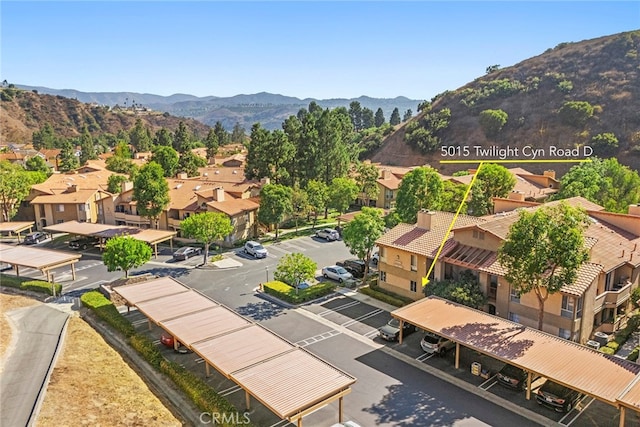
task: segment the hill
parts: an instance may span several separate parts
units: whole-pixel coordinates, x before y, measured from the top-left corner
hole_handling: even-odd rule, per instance
[[[282,122],[291,115],[296,115],[301,108],[306,108],[312,101],[324,108],[348,107],[351,102],[356,101],[375,112],[378,108],[382,109],[388,121],[394,108],[398,108],[401,115],[410,108],[415,113],[421,100],[415,100],[404,97],[386,98],[373,98],[365,96],[349,99],[343,98],[319,100],[312,98],[303,99],[264,92],[247,95],[243,94],[230,97],[218,97],[214,96],[200,97],[184,94],[177,94],[166,96],[128,92],[85,92],[69,89],[60,90],[43,87],[20,85],[16,87],[29,91],[35,90],[39,93],[67,97],[86,103],[95,103],[100,105],[128,107],[133,105],[142,106],[174,115],[192,118],[212,126],[219,120],[227,130],[231,130],[237,122],[248,131],[254,123],[260,122],[263,127],[270,130],[281,128]]]
[[[401,166],[409,166],[429,164],[446,174],[475,165],[440,165],[442,147],[470,147],[471,155],[450,157],[446,159],[465,159],[478,158],[474,152],[474,146],[505,148],[509,146],[521,150],[526,146],[545,150],[545,159],[553,158],[550,150],[551,146],[574,149],[590,146],[599,157],[617,157],[619,162],[640,171],[640,31],[634,31],[572,43],[562,43],[537,56],[507,68],[489,67],[487,74],[456,90],[444,92],[431,100],[419,114],[386,138],[378,151],[372,155],[371,160]],[[481,113],[486,110],[501,110],[509,117],[501,131],[488,135],[480,120]],[[520,165],[535,173],[550,168],[549,163]],[[561,173],[567,170],[572,164],[555,164],[552,168]],[[409,145],[406,140],[420,141],[428,149],[419,149],[417,144]],[[441,119],[449,109],[448,126],[443,126]],[[617,147],[608,143],[611,139],[605,134],[612,134],[617,140]],[[506,166],[514,167],[519,165],[515,163]],[[587,112],[577,111],[584,107]]]
[[[173,131],[178,128],[179,121],[184,121],[188,128],[196,135],[204,138],[210,127],[196,120],[173,116],[167,113],[129,109],[112,109],[108,107],[85,103],[59,95],[55,96],[42,94],[31,91],[9,88],[2,88],[0,106],[0,142],[4,144],[12,142],[19,143],[31,142],[33,131],[38,130],[47,122],[51,124],[57,134],[68,138],[81,135],[83,129],[86,124],[92,134],[103,133],[117,134],[120,129],[128,130],[134,126],[135,121],[139,118],[154,132],[163,127]]]

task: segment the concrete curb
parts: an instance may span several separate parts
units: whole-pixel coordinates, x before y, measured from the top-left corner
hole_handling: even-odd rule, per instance
[[[202,411],[195,407],[195,405],[180,392],[176,388],[174,383],[152,367],[130,346],[123,337],[112,331],[89,312],[90,311],[82,310],[81,318],[91,325],[123,358],[148,386],[151,390],[172,413],[181,421],[183,426],[188,427],[206,425],[203,423],[198,423]]]

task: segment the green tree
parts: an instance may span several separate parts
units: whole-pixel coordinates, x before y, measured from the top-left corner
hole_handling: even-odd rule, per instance
[[[583,101],[569,101],[564,103],[562,107],[558,111],[559,118],[563,124],[579,128],[584,126],[594,113],[594,107],[589,102]]]
[[[350,120],[353,126],[354,130],[358,131],[363,129],[362,122],[362,109],[361,104],[357,101],[352,101],[349,106],[348,115],[349,113]]]
[[[377,182],[379,175],[379,171],[377,167],[370,163],[358,163],[356,166],[356,170],[355,179],[362,197],[364,206],[369,206],[370,200],[374,200],[378,197],[379,189]]]
[[[350,205],[356,200],[359,190],[357,183],[353,179],[344,177],[339,177],[333,179],[331,184],[328,189],[329,197],[328,207],[336,210],[341,214],[347,211]]]
[[[440,177],[436,171],[429,167],[419,167],[407,173],[403,178],[400,184],[396,201],[396,211],[401,221],[407,223],[415,223],[417,219],[417,212],[423,209],[438,209],[441,204],[441,199],[444,185]]]
[[[114,155],[106,159],[106,169],[118,173],[122,173],[131,175],[137,167],[131,159]]]
[[[424,286],[423,290],[426,296],[434,295],[466,306],[478,309],[482,309],[486,302],[486,298],[483,293],[475,276],[470,270],[466,270],[461,273],[459,278],[440,281],[430,281],[428,286]]]
[[[518,220],[511,226],[506,239],[498,250],[498,261],[506,271],[505,278],[519,296],[533,291],[539,302],[538,321],[538,329],[543,330],[544,305],[549,296],[561,290],[562,286],[573,284],[577,277],[577,271],[584,262],[588,260],[588,251],[584,243],[584,230],[589,226],[589,218],[583,210],[562,202],[554,206],[543,206],[532,212],[520,211]]]
[[[114,148],[114,156],[121,157],[121,158],[130,159],[132,158],[132,154],[127,142],[123,141],[119,141]]]
[[[396,106],[392,112],[389,123],[393,126],[397,125],[401,123],[401,119],[400,117],[399,110]]]
[[[271,145],[271,133],[266,129],[262,127],[260,123],[256,123],[252,126],[250,138],[247,144],[247,154],[245,164],[245,175],[248,180],[259,179],[266,177],[271,177],[271,172],[269,162],[270,154],[268,150]]]
[[[122,184],[128,180],[126,176],[114,174],[108,177],[107,184],[107,191],[113,194],[117,194],[121,193],[122,189]]]
[[[52,126],[48,121],[43,126],[39,131],[34,131],[32,137],[32,144],[34,149],[38,151],[42,149],[49,149],[53,148],[57,146],[57,138],[54,130]]]
[[[441,199],[440,210],[448,212],[456,212],[460,204],[464,202],[464,204],[460,212],[467,212],[466,200],[464,198],[466,192],[467,186],[463,184],[458,184],[448,180],[443,182],[443,189]]]
[[[154,146],[164,146],[173,147],[173,136],[169,130],[163,127],[156,132],[154,139]]]
[[[162,168],[164,172],[164,177],[175,177],[179,162],[179,155],[177,151],[170,146],[159,145],[161,146],[157,146],[153,149],[153,153],[150,160],[159,164]]]
[[[411,119],[413,115],[413,113],[411,109],[407,109],[404,114],[403,117],[402,121],[405,122]]]
[[[228,144],[230,139],[229,134],[225,129],[221,122],[220,121],[216,121],[214,125],[214,132],[216,135],[220,146],[223,146]]]
[[[77,169],[80,165],[79,164],[78,157],[75,156],[75,149],[71,142],[67,140],[62,145],[58,167],[59,171],[65,172]]]
[[[477,173],[478,173],[474,187],[478,187],[475,192],[472,192],[472,197],[476,199],[473,203],[474,211],[474,215],[483,215],[492,211],[493,207],[492,198],[495,197],[505,198],[513,189],[517,181],[514,175],[506,168],[498,164],[490,163],[483,165]],[[479,214],[479,206],[487,206],[489,211]],[[481,196],[485,200],[478,200]]]
[[[324,212],[326,208],[329,196],[328,186],[324,182],[316,180],[310,180],[307,184],[306,191],[308,202],[313,211],[314,219],[312,228],[315,229],[319,212]]]
[[[360,213],[355,215],[354,219],[346,224],[342,232],[342,237],[345,244],[349,249],[351,253],[360,259],[365,260],[365,266],[364,277],[367,277],[371,254],[377,239],[381,237],[385,228],[385,223],[381,209],[367,207],[363,207]]]
[[[117,236],[109,239],[106,244],[102,257],[103,262],[110,272],[119,269],[125,272],[125,277],[129,278],[129,271],[144,264],[150,260],[152,255],[152,249],[146,242],[136,239],[130,236]]]
[[[207,163],[205,159],[194,153],[194,152],[190,150],[185,152],[180,155],[177,168],[178,172],[182,172],[187,173],[187,177],[192,177],[199,176],[199,168],[206,167]]]
[[[262,223],[275,225],[275,238],[278,239],[279,233],[279,225],[284,219],[288,215],[293,212],[292,199],[292,192],[291,188],[278,184],[268,184],[262,187],[260,198],[260,208],[258,212],[258,218]]]
[[[375,127],[379,127],[383,125],[386,122],[383,111],[380,107],[376,111],[374,118],[374,123]]]
[[[506,123],[507,123],[508,117],[507,113],[502,110],[498,109],[498,110],[489,109],[481,112],[479,118],[479,122],[482,129],[485,134],[488,138],[496,137],[503,128]]]
[[[45,173],[48,177],[52,173],[51,169],[43,158],[38,155],[30,157],[26,160],[25,164],[26,170],[31,171],[39,171]]]
[[[16,213],[20,204],[29,194],[32,182],[31,182],[27,172],[21,166],[12,164],[11,162],[4,160],[0,162],[0,203],[2,211],[2,220],[6,222],[10,221]]]
[[[274,279],[284,282],[291,286],[297,287],[302,281],[314,279],[317,268],[317,264],[313,260],[301,253],[291,253],[283,256],[279,261],[274,274]]]
[[[488,196],[485,188],[481,180],[477,179],[471,189],[470,196],[471,194],[470,200],[467,207],[467,211],[470,215],[477,216],[481,216],[486,215],[490,213],[492,209],[492,202],[490,196]]]
[[[93,138],[89,132],[88,127],[84,126],[83,132],[80,139],[80,149],[81,151],[79,161],[80,165],[84,165],[89,160],[94,160],[98,159],[95,148],[95,143]]]
[[[213,212],[203,212],[185,218],[181,223],[180,227],[182,234],[190,238],[194,238],[204,246],[204,257],[203,264],[207,264],[210,244],[221,240],[233,232],[234,228],[229,217],[225,214]]]
[[[192,147],[192,140],[191,135],[186,125],[183,121],[180,121],[176,130],[174,134],[173,141],[173,147],[177,152],[182,153],[189,151]]]
[[[246,141],[246,136],[245,129],[241,126],[239,122],[236,122],[232,131],[231,136],[231,142],[236,143],[244,144]]]
[[[137,211],[142,216],[148,217],[151,223],[157,228],[157,222],[160,216],[170,203],[169,190],[168,184],[164,177],[164,171],[158,163],[150,162],[141,167],[134,180],[134,191],[133,198],[137,203]]]
[[[591,162],[586,162],[572,167],[562,178],[560,182],[560,190],[553,198],[557,200],[577,196],[583,197],[604,207],[607,211],[625,213],[630,205],[640,203],[640,174],[626,166],[622,165],[614,158],[604,160],[592,157]]]
[[[365,106],[362,110],[362,129],[367,129],[371,128],[375,126],[375,119],[374,112],[370,109],[366,107]]]
[[[129,135],[129,139],[131,144],[137,152],[147,152],[151,150],[152,144],[152,140],[150,132],[148,128],[143,124],[141,119],[137,118],[134,127],[130,130]]]
[[[216,134],[213,129],[210,129],[205,140],[205,146],[207,149],[207,158],[210,164],[214,164],[215,157],[219,149],[219,143],[218,138]]]
[[[293,213],[295,221],[295,228],[298,233],[298,221],[300,217],[307,216],[311,209],[310,204],[309,206],[308,196],[305,190],[299,187],[297,183],[292,187],[292,199]]]

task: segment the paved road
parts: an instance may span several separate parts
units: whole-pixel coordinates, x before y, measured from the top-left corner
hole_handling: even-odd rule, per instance
[[[55,353],[62,330],[67,319],[68,314],[45,305],[39,305],[13,310],[7,314],[19,332],[14,336],[15,344],[4,366],[4,371],[0,379],[0,426],[25,426],[29,424],[29,420],[43,383],[48,374],[49,368]]]

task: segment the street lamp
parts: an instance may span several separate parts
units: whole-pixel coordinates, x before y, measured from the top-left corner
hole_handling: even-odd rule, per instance
[[[268,267],[265,266],[266,278],[266,282],[269,282],[269,272]]]

